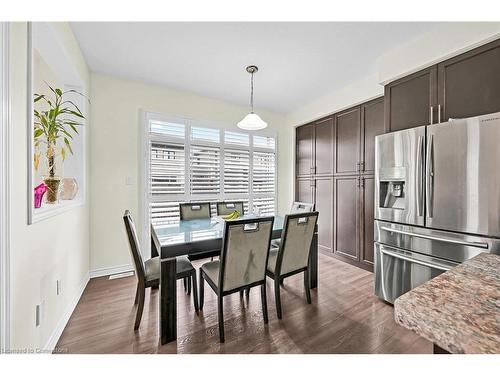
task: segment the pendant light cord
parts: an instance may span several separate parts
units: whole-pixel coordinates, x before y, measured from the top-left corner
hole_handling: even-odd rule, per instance
[[[251,113],[254,113],[253,96],[253,92],[254,90],[253,85],[254,87],[253,82],[253,78],[254,74],[252,71],[251,76]]]

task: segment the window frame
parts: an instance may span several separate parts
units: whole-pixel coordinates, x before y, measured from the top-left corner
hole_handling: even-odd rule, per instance
[[[253,132],[240,129],[228,124],[163,114],[149,111],[142,110],[140,132],[141,145],[140,152],[141,157],[140,168],[140,186],[139,191],[140,221],[143,225],[142,246],[145,250],[143,256],[147,259],[150,255],[150,204],[162,202],[217,201],[240,199],[247,200],[249,210],[252,210],[254,198],[272,198],[274,202],[274,213],[276,214],[278,206],[278,132],[268,129]],[[191,159],[191,145],[218,147],[220,155],[220,172],[221,182],[224,178],[224,158],[226,149],[248,151],[249,157],[249,186],[248,193],[226,193],[222,182],[219,194],[199,194],[194,197],[191,193],[190,179],[191,169],[190,165]],[[185,178],[183,194],[172,194],[152,195],[150,189],[150,146],[152,142],[175,144],[183,145],[185,158]],[[254,152],[274,153],[274,194],[264,193],[252,193],[253,175],[253,162]],[[150,132],[149,125],[150,121],[172,122],[185,125],[185,133],[183,138],[159,134]],[[201,140],[192,140],[191,127],[199,127],[215,129],[219,129],[219,143]],[[226,144],[224,131],[249,134],[249,145]],[[270,137],[274,138],[274,148],[254,147],[253,135]]]

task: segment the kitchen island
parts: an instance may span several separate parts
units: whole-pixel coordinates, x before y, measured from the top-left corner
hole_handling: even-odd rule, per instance
[[[435,353],[447,352],[454,353],[500,353],[500,255],[485,253],[481,254],[421,285],[396,299],[394,306],[395,319],[397,323],[434,343]]]

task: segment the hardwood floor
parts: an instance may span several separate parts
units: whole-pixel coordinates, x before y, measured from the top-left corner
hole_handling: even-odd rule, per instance
[[[272,283],[268,280],[269,325],[265,326],[262,318],[259,288],[252,289],[249,298],[240,299],[238,293],[225,298],[225,321],[226,343],[220,344],[218,338],[216,296],[209,287],[205,286],[205,307],[198,317],[195,313],[191,297],[184,293],[182,282],[178,282],[178,341],[161,346],[158,339],[158,290],[147,291],[143,317],[139,331],[133,331],[135,312],[134,303],[136,276],[110,280],[106,277],[93,279],[89,283],[58,343],[57,348],[70,353],[428,353],[432,353],[432,344],[393,322],[393,306],[382,302],[373,295],[373,274],[324,255],[319,256],[319,287],[312,291],[312,304],[308,305],[305,300],[302,275],[287,278],[282,292],[283,320],[279,321],[276,316]],[[199,266],[203,261],[194,263]]]

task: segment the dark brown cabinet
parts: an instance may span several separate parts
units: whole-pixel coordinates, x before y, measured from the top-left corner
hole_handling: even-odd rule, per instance
[[[463,118],[476,116],[500,111],[500,39],[493,42],[438,64],[438,97],[441,110],[442,121],[446,121],[450,118]]]
[[[313,163],[314,153],[314,124],[309,124],[297,128],[296,133],[296,171],[298,177],[309,176],[312,174]]]
[[[315,188],[315,201],[317,209],[320,213],[318,219],[318,246],[320,250],[331,253],[333,250],[333,207],[332,200],[334,188],[333,183],[333,177],[323,177],[317,178],[314,182]]]
[[[395,131],[430,124],[437,111],[437,67],[433,66],[393,82],[385,86],[385,114],[386,130]]]
[[[358,189],[359,176],[335,177],[334,202],[334,254],[344,256],[357,261],[359,257],[358,235],[359,231],[358,206],[358,198],[359,194]]]
[[[384,114],[384,98],[378,98],[339,113],[297,128],[297,151],[296,200],[307,202],[314,202],[319,213],[318,232],[319,250],[355,265],[372,270],[373,264],[373,231],[373,194],[374,152],[375,136],[385,132]],[[367,225],[371,219],[371,226]],[[366,180],[367,184],[361,186]]]
[[[375,136],[385,133],[384,114],[384,100],[382,97],[361,106],[361,115],[362,131],[361,136],[362,144],[361,171],[365,173],[374,173],[375,155]]]
[[[360,262],[372,267],[374,260],[374,176],[363,176],[360,180],[360,225],[362,226],[360,230]]]
[[[315,123],[314,129],[315,133],[315,146],[313,173],[317,175],[332,175],[333,171],[334,153],[334,144],[333,140],[334,136],[334,121],[332,116]]]
[[[361,128],[361,110],[359,106],[341,113],[335,116],[336,120],[335,129],[335,174],[351,174],[359,172],[360,154]]]
[[[296,179],[296,190],[295,194],[296,196],[296,200],[300,202],[311,203],[315,203],[314,190],[314,179]]]
[[[476,116],[500,111],[500,39],[492,42],[395,81],[385,85],[385,122],[387,131],[394,131],[446,121],[451,118],[462,118]]]

